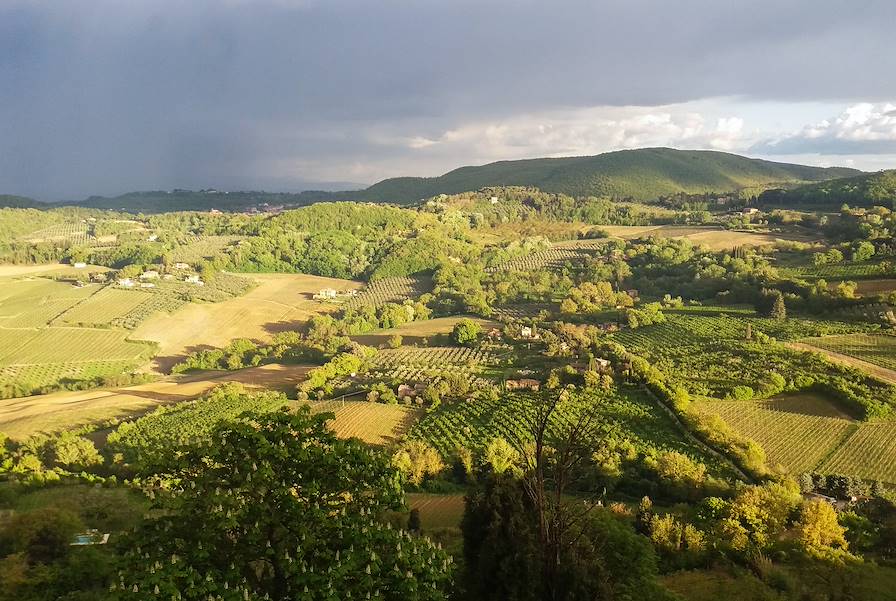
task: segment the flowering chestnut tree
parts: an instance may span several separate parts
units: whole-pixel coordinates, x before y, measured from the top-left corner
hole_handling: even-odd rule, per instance
[[[128,538],[118,581],[112,588],[119,599],[230,600],[334,600],[357,599],[444,600],[451,583],[451,558],[427,539],[394,529],[379,519],[383,511],[400,507],[402,499],[401,479],[386,457],[355,440],[338,440],[326,426],[327,415],[313,415],[305,408],[294,414],[283,412],[244,416],[239,420],[219,426],[209,438],[172,457],[170,469],[159,475],[151,514]]]

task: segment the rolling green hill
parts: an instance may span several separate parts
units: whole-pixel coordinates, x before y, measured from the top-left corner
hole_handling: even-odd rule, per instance
[[[896,169],[842,178],[800,186],[789,190],[769,190],[761,195],[759,201],[763,204],[788,206],[807,205],[838,207],[844,203],[854,206],[872,206],[876,205],[891,206],[896,200]]]
[[[564,193],[574,197],[589,196],[604,196],[617,199],[651,200],[669,194],[727,192],[752,187],[820,181],[859,174],[858,170],[842,168],[821,168],[759,160],[722,152],[677,150],[668,148],[648,148],[613,152],[594,156],[503,161],[475,167],[463,167],[434,178],[403,177],[384,180],[358,193],[359,199],[384,202],[411,202],[443,193],[451,194],[493,186],[532,186],[548,192]]]

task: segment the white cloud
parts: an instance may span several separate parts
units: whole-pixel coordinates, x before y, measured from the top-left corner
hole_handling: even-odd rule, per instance
[[[465,153],[468,160],[493,160],[540,156],[562,156],[594,154],[610,150],[654,146],[731,149],[750,144],[743,119],[736,116],[708,116],[686,104],[655,107],[613,107],[607,106],[523,114],[496,120],[466,122],[437,134],[401,136],[385,135],[378,131],[367,135],[368,141],[385,146],[399,145],[434,156]]]
[[[840,155],[853,154],[891,154],[896,152],[896,104],[888,103],[859,103],[848,106],[837,116],[807,125],[796,131],[765,140],[755,148],[772,154],[791,154],[812,153]]]

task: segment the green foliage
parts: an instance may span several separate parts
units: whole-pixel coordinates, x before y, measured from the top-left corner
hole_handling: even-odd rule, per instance
[[[341,353],[335,356],[324,365],[310,371],[305,380],[298,387],[299,391],[306,394],[316,391],[326,394],[333,391],[331,382],[335,379],[360,372],[365,364],[377,352],[372,348],[359,346],[351,352]]]
[[[481,334],[482,329],[480,324],[469,319],[464,319],[457,322],[453,327],[451,335],[452,341],[461,346],[473,346],[476,342]]]
[[[397,476],[385,458],[354,440],[338,440],[325,425],[329,415],[313,416],[305,407],[297,414],[275,413],[246,416],[243,420],[218,427],[201,443],[189,446],[164,471],[168,489],[159,491],[154,504],[155,510],[126,541],[127,550],[114,597],[121,599],[159,599],[179,595],[182,600],[216,598],[238,601],[248,598],[362,599],[369,595],[387,599],[444,599],[450,582],[450,559],[428,540],[391,529],[375,517],[402,504],[402,493]]]
[[[765,204],[796,206],[804,205],[820,207],[838,207],[844,203],[854,206],[867,207],[876,205],[881,206],[889,206],[896,198],[896,169],[829,180],[819,183],[803,185],[789,190],[771,190],[761,195],[759,201]]]

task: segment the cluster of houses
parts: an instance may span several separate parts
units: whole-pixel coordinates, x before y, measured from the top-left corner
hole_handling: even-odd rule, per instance
[[[117,286],[124,288],[138,288],[148,289],[157,287],[154,281],[161,280],[171,281],[178,278],[173,274],[162,274],[157,270],[147,270],[138,276],[137,280],[127,277],[117,279]],[[198,286],[204,286],[205,284],[200,275],[193,273],[183,275],[182,281],[191,284]],[[184,270],[191,269],[190,264],[178,262],[173,266],[178,270]]]
[[[351,297],[358,295],[358,290],[352,290],[341,292],[331,288],[324,288],[311,297],[315,300],[320,300],[324,301],[333,300],[340,298]]]

